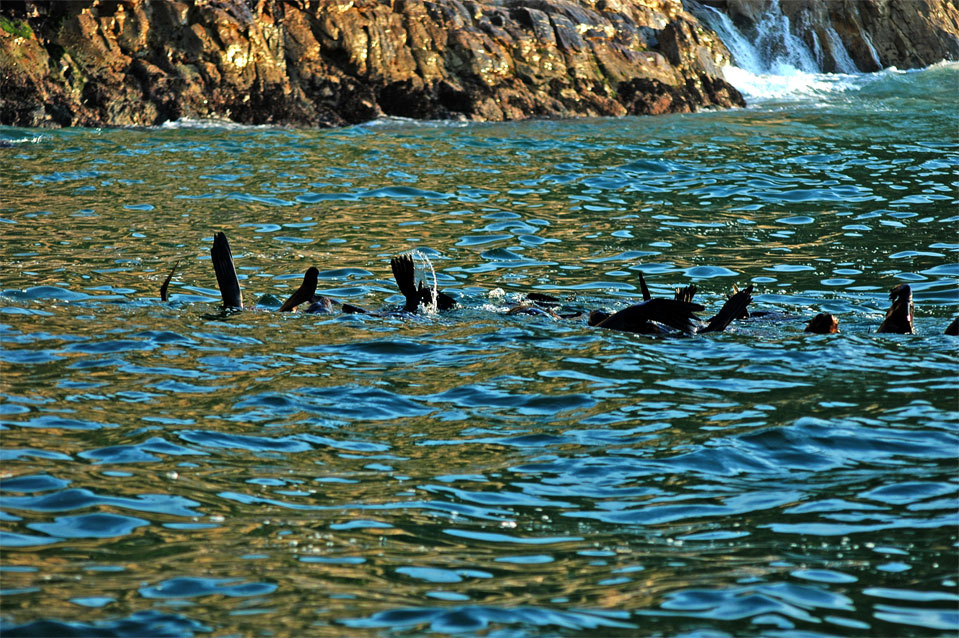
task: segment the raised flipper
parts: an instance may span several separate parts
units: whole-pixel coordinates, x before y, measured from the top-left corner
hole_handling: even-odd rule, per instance
[[[722,331],[735,319],[743,316],[748,305],[752,301],[751,293],[753,289],[752,284],[746,288],[737,292],[728,299],[717,315],[710,319],[705,327],[699,330],[699,333],[718,332]]]
[[[639,279],[642,295],[644,301],[648,301],[652,299],[650,292],[643,276],[642,271],[639,274]]]
[[[279,310],[281,312],[286,312],[294,310],[299,305],[311,301],[316,291],[318,278],[318,269],[311,266],[306,272],[301,286],[286,300]]]
[[[169,273],[162,284],[160,288],[160,295],[161,301],[166,302],[168,299],[168,288],[174,274],[180,262],[178,260],[171,269]]]
[[[702,305],[671,299],[653,299],[631,306],[601,320],[594,324],[598,327],[615,330],[648,334],[655,334],[663,331],[655,324],[660,324],[689,333],[694,332],[697,319],[694,313],[704,309]],[[597,314],[591,314],[591,323],[601,316]]]
[[[913,319],[913,305],[911,287],[907,284],[901,284],[891,289],[889,297],[892,303],[884,319],[877,332],[885,333],[914,334]]]
[[[691,303],[698,289],[695,285],[690,285],[680,289],[676,289],[674,299]]]
[[[404,254],[391,259],[391,268],[396,282],[401,292],[404,296],[406,300],[404,311],[413,313],[417,311],[420,299],[420,295],[415,284],[415,267],[412,257],[408,254]]]
[[[230,247],[226,236],[222,231],[214,234],[213,246],[211,250],[211,256],[216,275],[218,287],[225,307],[241,309],[243,307],[241,291]]]
[[[421,283],[417,289],[415,281],[415,267],[412,255],[404,254],[391,259],[391,267],[397,284],[406,301],[403,311],[415,313],[420,303],[426,306],[433,306],[433,289]],[[441,291],[436,290],[437,310],[450,310],[456,305],[455,299]]]
[[[944,333],[946,335],[955,336],[959,336],[959,316],[957,316],[947,327]]]

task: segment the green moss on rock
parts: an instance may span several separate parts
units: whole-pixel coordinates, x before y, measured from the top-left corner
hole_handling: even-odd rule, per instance
[[[24,38],[30,38],[33,36],[33,32],[31,28],[26,22],[18,20],[14,20],[4,16],[0,16],[0,29],[12,35]]]

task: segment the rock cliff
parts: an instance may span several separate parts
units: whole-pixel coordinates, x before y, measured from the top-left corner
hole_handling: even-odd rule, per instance
[[[924,67],[946,59],[959,60],[959,8],[953,0],[702,0],[705,4],[726,12],[743,32],[757,38],[756,26],[774,3],[773,11],[787,17],[792,32],[804,41],[809,50],[817,52],[821,69],[828,72],[843,70],[842,57],[847,55],[860,71],[870,72],[893,66],[903,69]]]
[[[723,80],[719,67],[729,52],[676,0],[165,0],[13,2],[4,0],[0,28],[0,123],[21,126],[93,126],[150,125],[186,117],[225,117],[238,122],[331,126],[362,122],[382,115],[483,120],[688,112],[702,107],[743,105],[742,96]]]

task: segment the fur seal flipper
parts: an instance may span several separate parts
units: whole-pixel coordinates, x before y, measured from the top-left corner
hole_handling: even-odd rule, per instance
[[[160,288],[160,293],[161,301],[166,302],[168,299],[168,288],[174,274],[180,262],[179,259],[171,269],[169,273],[162,284]]]
[[[691,303],[698,289],[695,285],[690,285],[683,288],[676,289],[674,299]]]
[[[225,308],[243,308],[242,295],[229,243],[224,232],[219,232],[214,234],[214,240],[211,252],[211,257],[216,275],[218,287],[221,293]]]
[[[642,295],[644,301],[648,301],[652,299],[651,294],[641,271],[639,274],[639,279]]]
[[[294,310],[299,305],[312,300],[316,291],[318,279],[318,269],[311,266],[305,273],[302,284],[284,303],[279,310],[281,312],[286,312]]]
[[[406,300],[404,310],[413,313],[417,310],[420,299],[415,283],[415,267],[412,257],[408,254],[404,254],[391,259],[391,267],[396,283]]]
[[[952,336],[959,336],[959,316],[957,316],[947,327],[944,334]]]
[[[729,298],[717,314],[709,320],[707,325],[699,330],[698,333],[719,332],[724,330],[733,320],[742,316],[748,316],[746,309],[748,305],[752,300],[751,294],[753,289],[753,285],[749,285],[745,289],[738,291]]]
[[[422,283],[417,287],[415,281],[415,267],[412,256],[408,254],[403,254],[391,259],[391,267],[397,284],[406,301],[403,310],[411,313],[415,313],[419,305],[429,306],[433,305],[433,288]],[[457,304],[454,298],[436,289],[437,310],[450,310]]]

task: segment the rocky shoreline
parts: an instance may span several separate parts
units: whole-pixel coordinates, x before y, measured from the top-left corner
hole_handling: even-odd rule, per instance
[[[724,80],[720,69],[730,55],[721,41],[679,0],[30,0],[4,3],[0,11],[0,124],[27,127],[88,126],[147,126],[184,118],[226,118],[239,123],[327,127],[354,124],[385,116],[492,121],[551,117],[649,115],[744,106],[742,95]],[[813,0],[787,2],[790,12],[804,12],[839,34],[863,71],[875,65],[920,66],[959,55],[959,12],[946,0],[856,0],[828,4],[829,12]],[[748,26],[771,0],[701,0]],[[826,41],[813,28],[805,37]]]
[[[418,118],[500,121],[536,117],[609,116],[687,112],[706,107],[743,106],[742,96],[724,80],[718,66],[728,58],[725,46],[676,0],[537,0],[532,2],[435,0],[195,0],[78,1],[5,3],[3,29],[0,33],[0,124],[19,126],[139,126],[186,118],[222,117],[246,124],[337,126],[358,123],[385,115]]]

